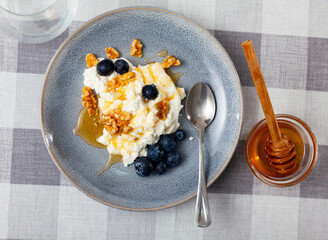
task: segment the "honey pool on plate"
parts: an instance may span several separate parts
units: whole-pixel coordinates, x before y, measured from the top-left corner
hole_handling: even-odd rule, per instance
[[[73,131],[75,135],[79,136],[90,145],[94,147],[106,149],[106,146],[98,142],[96,138],[100,137],[103,133],[104,124],[100,119],[99,109],[95,115],[91,116],[88,114],[88,110],[86,108],[82,108],[79,114],[78,118],[77,123]],[[106,165],[98,174],[99,175],[100,175],[107,170],[114,164],[120,162],[122,162],[122,156],[118,155],[109,155],[108,158]]]
[[[97,114],[91,116],[88,114],[88,110],[86,108],[82,108],[79,114],[78,118],[77,123],[73,131],[75,135],[79,136],[84,140],[90,145],[94,147],[101,148],[106,148],[106,146],[98,142],[97,139],[99,137],[103,134],[104,123],[101,121],[99,111],[98,109]]]

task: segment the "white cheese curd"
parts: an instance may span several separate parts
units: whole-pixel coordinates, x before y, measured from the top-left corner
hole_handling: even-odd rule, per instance
[[[179,126],[179,113],[183,106],[180,101],[185,97],[185,89],[176,87],[172,79],[166,73],[161,63],[155,63],[143,66],[134,67],[128,60],[124,59],[130,65],[130,71],[135,73],[135,80],[130,82],[126,85],[118,88],[114,91],[107,91],[107,82],[119,75],[115,71],[109,76],[101,76],[97,73],[96,66],[86,69],[84,73],[84,85],[94,89],[98,95],[98,102],[101,113],[105,114],[112,110],[117,109],[130,113],[132,117],[129,124],[132,129],[128,134],[113,135],[104,128],[103,135],[99,137],[97,141],[105,145],[109,153],[122,155],[123,164],[127,166],[132,163],[139,156],[146,156],[146,149],[147,145],[155,144],[161,135],[175,132]],[[153,100],[146,101],[142,95],[142,88],[149,84],[154,84],[159,92],[158,96]],[[157,115],[158,110],[155,105],[165,99],[168,99],[169,111],[165,120],[159,119]]]

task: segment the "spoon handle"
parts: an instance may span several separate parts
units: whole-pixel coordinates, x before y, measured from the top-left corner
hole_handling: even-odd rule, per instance
[[[210,225],[211,223],[211,219],[209,206],[207,194],[207,188],[205,176],[204,165],[204,145],[203,141],[204,129],[198,131],[199,139],[199,172],[198,187],[196,203],[195,214],[195,222],[198,226],[199,227],[206,227]]]

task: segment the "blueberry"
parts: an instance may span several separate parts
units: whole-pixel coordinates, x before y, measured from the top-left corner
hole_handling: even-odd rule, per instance
[[[114,70],[119,74],[123,74],[129,71],[129,65],[125,60],[121,59],[117,60],[116,60],[114,64]]]
[[[162,148],[159,144],[155,144],[148,146],[147,153],[147,157],[151,159],[152,161],[157,162],[161,161],[165,154],[164,150]]]
[[[153,170],[153,165],[150,159],[146,157],[138,157],[135,161],[134,165],[135,167],[136,173],[141,176],[146,177],[150,175]]]
[[[155,99],[158,95],[158,91],[155,85],[153,84],[149,84],[151,85],[145,85],[142,90],[142,94],[145,99],[147,100],[151,100]]]
[[[165,162],[159,162],[156,166],[154,170],[154,174],[155,173],[159,175],[161,175],[165,173],[167,169],[167,166]]]
[[[174,150],[175,149],[177,145],[177,140],[176,142],[175,135],[173,134],[168,134],[166,135],[162,135],[160,138],[160,143],[164,150],[169,152]]]
[[[181,159],[181,157],[180,153],[173,151],[168,153],[167,152],[166,159],[166,163],[168,166],[175,167],[178,165]]]
[[[103,59],[105,60],[100,61],[97,66],[97,71],[99,75],[104,76],[110,75],[114,70],[114,66],[112,61],[108,59]]]
[[[186,138],[186,134],[187,135],[185,130],[181,129],[180,129],[176,131],[175,134],[176,138],[179,140],[184,140]]]

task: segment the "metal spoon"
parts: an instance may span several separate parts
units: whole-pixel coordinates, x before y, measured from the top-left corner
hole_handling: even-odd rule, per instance
[[[203,137],[205,129],[212,121],[215,115],[216,109],[216,105],[214,97],[212,92],[208,85],[201,82],[194,85],[187,96],[185,108],[187,119],[191,122],[198,132],[199,140],[199,176],[197,196],[195,212],[195,223],[200,227],[208,227],[211,223],[211,219],[209,205],[208,203],[207,190],[204,167],[204,148]]]

